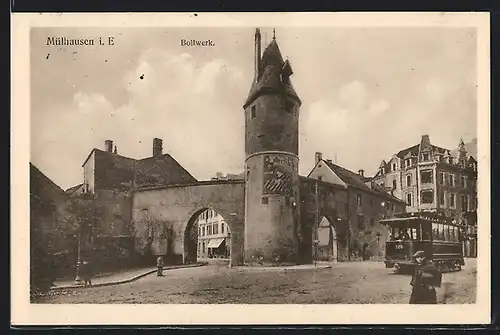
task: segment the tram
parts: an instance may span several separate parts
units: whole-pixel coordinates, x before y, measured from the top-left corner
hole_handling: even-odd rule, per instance
[[[431,213],[404,213],[393,218],[380,220],[380,223],[384,225],[388,228],[390,235],[389,239],[386,243],[385,267],[393,269],[394,272],[405,272],[412,269],[417,265],[412,256],[416,251],[420,250],[424,251],[427,258],[433,261],[440,271],[459,271],[464,264],[460,226],[456,224],[449,218]]]

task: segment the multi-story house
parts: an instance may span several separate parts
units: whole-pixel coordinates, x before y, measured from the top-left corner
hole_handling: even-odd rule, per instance
[[[198,236],[197,257],[201,259],[206,258],[222,258],[226,259],[230,257],[230,243],[231,243],[229,227],[222,216],[213,210],[211,209],[207,209],[200,214],[197,222]]]
[[[431,144],[428,134],[421,137],[421,143],[405,149],[393,155],[389,161],[382,161],[378,173],[372,178],[376,183],[390,191],[397,197],[405,201],[407,212],[436,212],[447,216],[464,225],[464,251],[466,255],[474,257],[476,253],[476,234],[477,220],[476,216],[477,202],[477,160],[467,152],[465,143],[461,140],[456,150],[445,149]]]
[[[375,183],[360,170],[356,173],[335,164],[330,160],[323,160],[322,154],[318,152],[315,158],[315,166],[307,177],[335,186],[335,197],[330,197],[332,204],[324,204],[336,208],[338,224],[337,226],[347,226],[348,258],[359,257],[382,258],[385,254],[385,242],[388,237],[388,230],[378,222],[382,219],[390,217],[405,211],[405,203]],[[324,225],[321,219],[318,223],[320,229]],[[338,235],[339,231],[333,235]]]

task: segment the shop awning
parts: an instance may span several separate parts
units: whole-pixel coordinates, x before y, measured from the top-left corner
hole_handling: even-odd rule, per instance
[[[210,241],[207,247],[210,248],[218,248],[222,243],[225,239],[223,238],[217,238],[210,240]]]

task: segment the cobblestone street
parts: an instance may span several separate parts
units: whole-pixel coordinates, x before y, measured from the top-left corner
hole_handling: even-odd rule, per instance
[[[68,290],[37,298],[34,303],[126,303],[130,304],[153,303],[201,304],[214,303],[261,304],[314,304],[407,303],[410,295],[410,276],[392,274],[382,263],[372,262],[335,263],[328,269],[288,271],[274,270],[263,271],[254,269],[240,269],[214,265],[165,271],[165,277],[147,276],[134,282],[115,286]],[[438,293],[440,303],[454,304],[461,303],[474,303],[476,294],[476,260],[469,259],[462,271],[443,274],[443,286]]]

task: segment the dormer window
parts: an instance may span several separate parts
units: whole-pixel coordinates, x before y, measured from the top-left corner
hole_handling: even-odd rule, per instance
[[[428,153],[424,153],[423,155],[422,153],[422,160],[425,161],[429,161],[429,155]]]
[[[397,164],[395,163],[393,163],[392,166],[392,171],[396,171]]]

